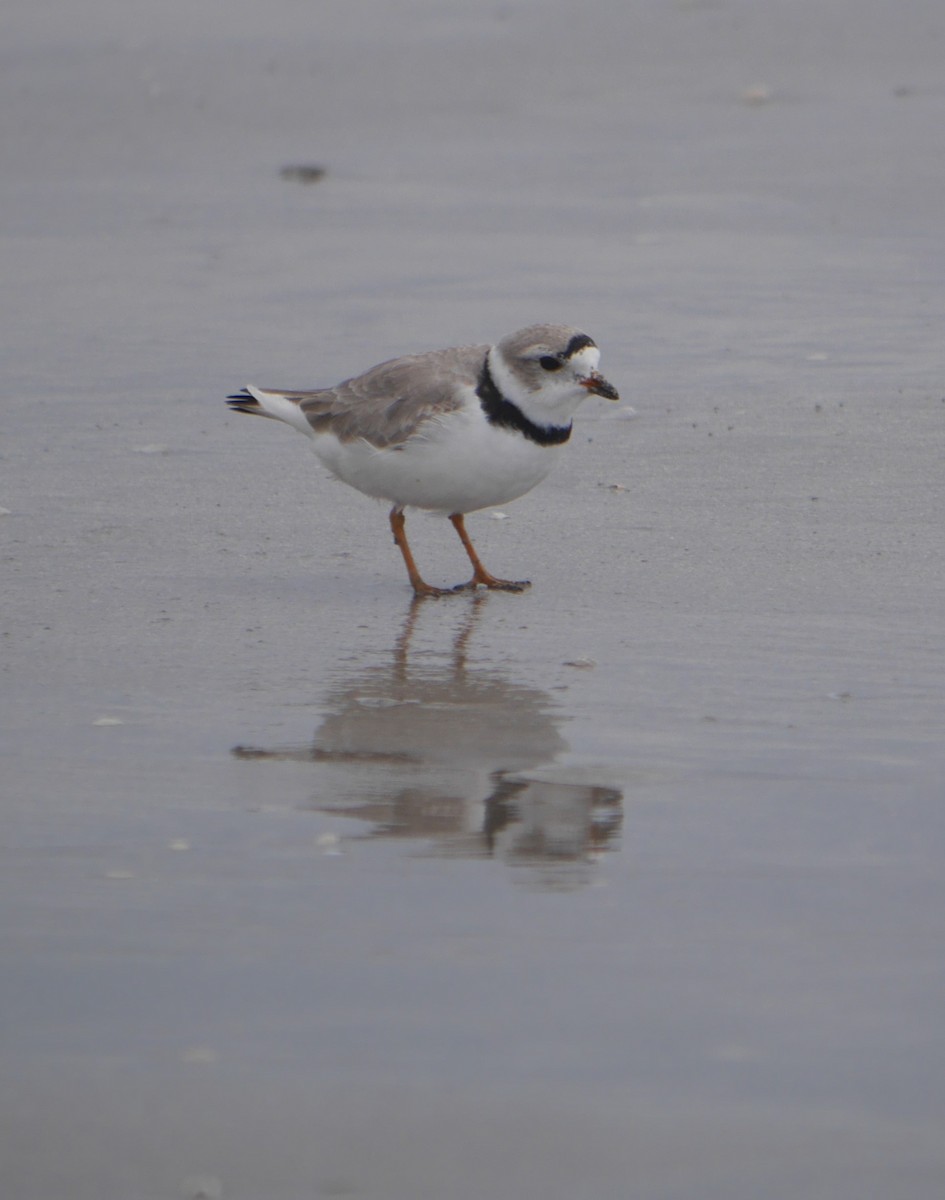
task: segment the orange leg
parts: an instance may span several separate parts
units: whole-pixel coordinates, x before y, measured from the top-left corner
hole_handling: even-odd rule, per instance
[[[431,596],[442,596],[452,594],[450,589],[440,589],[427,584],[420,575],[415,563],[405,532],[405,517],[403,511],[395,507],[391,510],[389,518],[394,540],[403,557],[411,585],[416,596],[420,597]]]
[[[454,591],[470,589],[481,586],[491,589],[520,592],[530,587],[530,580],[515,581],[499,579],[493,576],[485,569],[478,556],[465,528],[463,513],[454,513],[449,518],[461,541],[473,567],[473,577],[469,582],[458,586]]]

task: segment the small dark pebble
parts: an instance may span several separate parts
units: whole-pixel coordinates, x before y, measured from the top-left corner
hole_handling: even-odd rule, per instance
[[[280,177],[285,180],[309,184],[320,181],[326,174],[326,168],[316,165],[288,165],[281,168]]]

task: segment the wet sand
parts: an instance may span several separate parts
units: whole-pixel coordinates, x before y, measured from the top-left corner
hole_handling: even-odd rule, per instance
[[[260,4],[31,6],[16,0],[4,39],[2,216],[4,387],[0,451],[3,786],[1,1183],[18,1200],[310,1197],[739,1200],[924,1200],[942,1191],[945,628],[942,323],[945,316],[945,24],[937,3],[718,3],[548,4]],[[594,335],[623,404],[587,403],[561,468],[535,493],[468,524],[489,569],[534,581],[531,591],[412,603],[382,507],[326,479],[296,433],[228,414],[222,397],[245,382],[292,387],[334,382],[394,354],[492,338],[540,320],[569,321]],[[466,565],[449,524],[415,514],[410,537],[430,582],[457,583]]]

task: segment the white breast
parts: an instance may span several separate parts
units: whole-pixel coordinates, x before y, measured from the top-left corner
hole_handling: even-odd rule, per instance
[[[423,433],[396,447],[378,449],[363,441],[342,443],[332,433],[318,434],[313,438],[316,456],[335,476],[363,493],[401,505],[445,513],[466,513],[508,502],[526,493],[544,479],[556,461],[562,447],[537,445],[519,433],[489,424],[476,398],[468,407],[423,424]]]

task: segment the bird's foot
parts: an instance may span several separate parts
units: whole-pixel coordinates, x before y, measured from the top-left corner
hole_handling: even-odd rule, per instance
[[[474,590],[479,586],[487,589],[519,593],[523,592],[531,586],[531,582],[527,580],[516,581],[500,579],[487,574],[482,576],[476,575],[470,580],[451,589],[455,593]]]
[[[451,596],[456,594],[457,589],[453,588],[441,588],[430,585],[424,585],[422,588],[414,586],[414,595],[416,599],[437,598]]]

